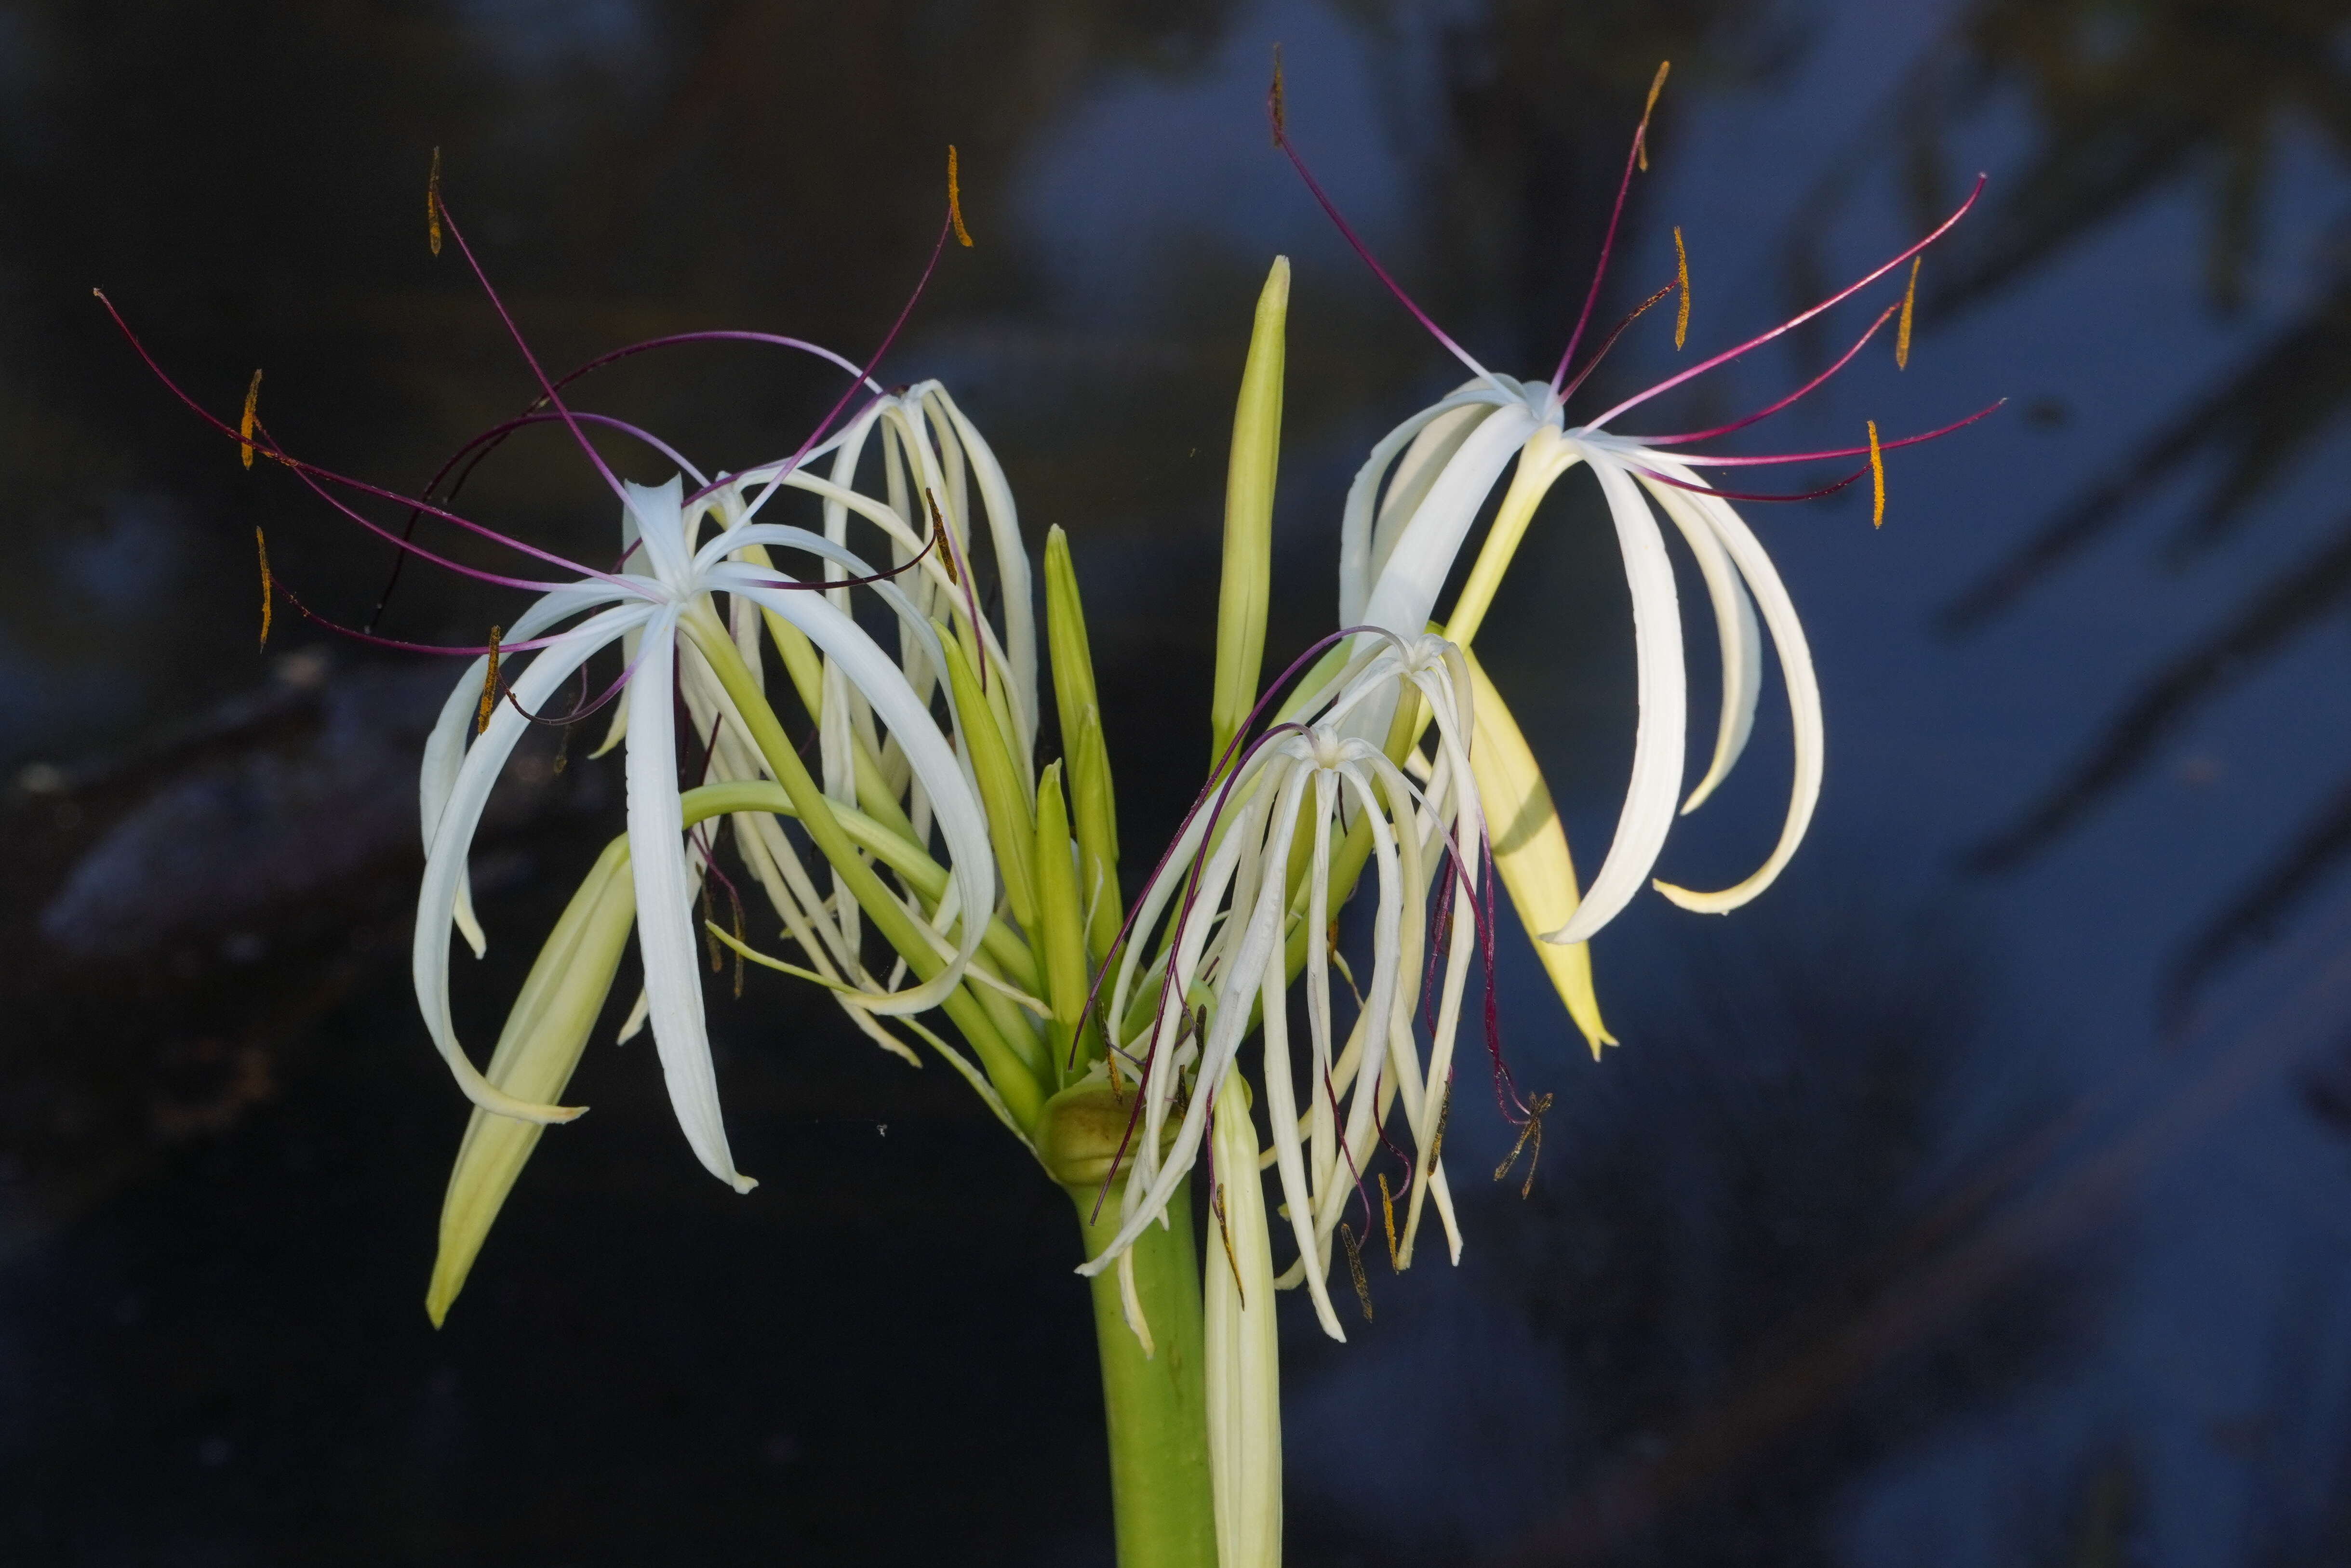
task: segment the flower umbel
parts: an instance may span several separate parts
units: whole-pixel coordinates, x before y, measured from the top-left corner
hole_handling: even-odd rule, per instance
[[[650,1028],[676,1118],[697,1161],[739,1192],[710,1045],[701,961],[778,972],[820,986],[866,1038],[916,1067],[935,1052],[1074,1201],[1102,1358],[1120,1558],[1133,1568],[1274,1568],[1282,1530],[1277,1292],[1302,1286],[1326,1334],[1348,1337],[1329,1281],[1341,1253],[1366,1321],[1374,1312],[1363,1252],[1378,1235],[1393,1269],[1409,1268],[1432,1215],[1456,1263],[1464,1239],[1443,1157],[1465,1016],[1482,1023],[1497,1101],[1532,1170],[1549,1094],[1521,1094],[1502,1061],[1493,986],[1498,880],[1593,1052],[1613,1040],[1600,1017],[1587,944],[1649,880],[1674,818],[1709,799],[1748,745],[1769,632],[1789,692],[1795,772],[1779,841],[1751,876],[1713,893],[1654,883],[1682,908],[1723,914],[1757,897],[1786,867],[1812,820],[1824,763],[1820,691],[1801,623],[1771,559],[1731,503],[1768,499],[1705,484],[1701,469],[1865,455],[1882,514],[1885,454],[1943,433],[1758,458],[1687,452],[1786,408],[1850,361],[1907,304],[1889,305],[1827,371],[1740,422],[1679,435],[1623,435],[1617,418],[1839,303],[1918,254],[1963,214],[1814,308],[1573,425],[1566,407],[1631,320],[1677,292],[1676,347],[1689,325],[1687,248],[1675,230],[1677,273],[1578,364],[1616,225],[1557,369],[1540,382],[1489,371],[1412,304],[1349,232],[1290,141],[1276,73],[1273,134],[1343,234],[1472,378],[1383,437],[1353,479],[1340,519],[1336,627],[1263,688],[1290,272],[1278,257],[1259,297],[1229,454],[1209,760],[1193,806],[1122,916],[1116,793],[1071,542],[1057,528],[1044,540],[1043,623],[1012,491],[988,443],[939,382],[886,389],[873,376],[914,302],[862,366],[803,340],[759,331],[687,332],[630,345],[550,378],[504,308],[442,197],[438,152],[428,184],[429,243],[461,256],[512,338],[538,394],[526,411],[467,443],[418,497],[336,474],[288,454],[258,414],[258,372],[234,423],[166,384],[251,461],[256,453],[397,552],[529,598],[481,647],[424,647],[328,622],[261,559],[265,636],[278,595],[316,622],[373,644],[465,659],[424,748],[418,792],[424,854],[411,968],[424,1027],[473,1107],[446,1192],[427,1312],[441,1322],[544,1129],[581,1113],[562,1103],[634,936],[643,979],[620,1038]],[[1640,710],[1631,780],[1609,851],[1584,889],[1531,748],[1470,648],[1543,497],[1579,466],[1600,486],[1631,586]],[[594,722],[621,751],[627,813],[545,940],[485,1066],[459,1040],[451,1003],[451,934],[485,951],[466,867],[492,789],[529,729]],[[705,473],[678,444],[576,401],[582,378],[635,353],[719,342],[819,357],[850,378],[839,400],[786,457]],[[560,425],[619,508],[618,558],[599,570],[456,512],[465,476],[517,432]],[[1710,762],[1687,791],[1681,613],[1660,514],[1694,557],[1715,621],[1724,678]],[[489,571],[414,536],[428,526],[473,535],[539,575]],[[1510,476],[1462,591],[1437,618],[1448,576],[1504,474]],[[656,455],[660,483],[623,479],[597,443],[618,437]],[[923,278],[965,229],[950,148],[947,208]],[[1046,664],[1062,756],[1040,757]],[[1647,162],[1646,110],[1616,200]],[[1196,1186],[1208,1207],[1203,1252],[1189,1218]],[[368,515],[376,503],[407,510],[401,530]],[[1343,910],[1361,890],[1368,918],[1351,933]]]

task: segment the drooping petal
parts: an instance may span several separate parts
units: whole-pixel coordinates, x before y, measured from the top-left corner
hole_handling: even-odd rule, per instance
[[[1012,494],[992,449],[941,385],[929,382],[929,393],[944,407],[968,459],[988,519],[1005,630],[1006,651],[1015,687],[1014,715],[1027,742],[1032,745],[1038,710],[1037,689],[1038,654],[1030,572]]]
[[[487,668],[486,655],[473,660],[453,687],[426,738],[420,775],[420,815],[424,847],[429,851],[464,758],[477,715]],[[616,599],[620,591],[604,583],[589,582],[544,594],[530,606],[504,634],[504,642],[517,643],[532,639],[562,620]],[[469,878],[460,875],[454,919],[478,958],[486,953],[486,936],[472,910]]]
[[[1344,1343],[1346,1336],[1330,1300],[1315,1234],[1310,1187],[1307,1181],[1290,1058],[1287,1009],[1279,977],[1270,972],[1261,998],[1263,1074],[1278,1173],[1304,1274],[1321,1327],[1331,1338]],[[1318,1103],[1323,1076],[1310,1064],[1309,1094]],[[1327,862],[1327,815],[1319,818],[1321,859]],[[1221,1147],[1217,1155],[1219,1170],[1232,1169]],[[1318,795],[1327,797],[1324,780],[1318,779]],[[1328,800],[1317,800],[1321,812],[1328,814]]]
[[[425,1024],[454,1074],[473,1103],[498,1114],[541,1122],[570,1120],[578,1111],[519,1100],[492,1086],[465,1054],[455,1033],[448,997],[448,953],[453,914],[470,845],[490,791],[528,723],[513,703],[501,703],[493,713],[488,727],[466,752],[442,812],[420,887],[411,974]],[[580,665],[628,628],[643,623],[653,612],[651,607],[632,605],[608,610],[539,651],[512,688],[517,704],[535,711]]]
[[[996,882],[986,817],[956,756],[893,659],[859,626],[817,594],[779,590],[752,581],[739,569],[716,569],[708,574],[713,582],[751,599],[809,635],[868,701],[907,756],[914,776],[928,795],[950,858],[965,915],[953,960],[928,983],[862,1001],[860,1005],[883,1015],[912,1014],[937,1006],[957,984],[986,932],[987,913],[995,907]]]
[[[674,702],[647,699],[632,705],[627,735],[625,773],[632,873],[636,894],[638,940],[650,1022],[674,1113],[695,1155],[711,1173],[746,1193],[756,1184],[734,1168],[722,1118],[708,1041],[678,784]],[[675,609],[666,609],[649,625],[635,679],[652,699],[671,690],[676,656]]]
[[[1631,595],[1635,644],[1638,715],[1632,777],[1611,847],[1573,916],[1542,939],[1562,944],[1585,941],[1621,912],[1646,880],[1675,818],[1684,758],[1687,695],[1677,597],[1674,576],[1656,519],[1630,476],[1611,455],[1588,447],[1584,456],[1602,486],[1617,535]]]
[[[1750,736],[1761,682],[1762,645],[1752,601],[1713,524],[1701,513],[1693,494],[1635,476],[1678,528],[1698,563],[1714,611],[1722,667],[1721,707],[1716,746],[1707,774],[1686,798],[1679,813],[1687,816],[1704,802],[1734,768]]]
[[[1278,824],[1265,843],[1262,859],[1276,871],[1262,880],[1238,939],[1230,943],[1218,978],[1217,1008],[1199,1048],[1198,1081],[1220,1082],[1249,1027],[1259,982],[1270,957],[1279,962],[1287,902],[1280,869],[1286,862],[1306,780],[1302,768],[1282,779],[1277,806],[1272,791],[1261,793],[1249,813]],[[1149,1223],[1162,1216],[1170,1195],[1196,1160],[1204,1134],[1207,1095],[1196,1095],[1186,1108],[1172,1145],[1152,1174],[1179,1064],[1164,1044],[1154,1051],[1152,1073],[1145,1085],[1147,1115],[1124,1202],[1125,1221],[1109,1244],[1078,1270],[1088,1278],[1113,1263]],[[1188,981],[1207,923],[1205,917],[1250,834],[1246,817],[1212,856],[1207,883],[1209,899],[1179,934],[1176,955],[1177,982]]]
[[[1541,934],[1564,926],[1581,902],[1576,875],[1563,828],[1531,750],[1501,698],[1473,655],[1468,660],[1474,686],[1474,743],[1469,755],[1489,828],[1494,867],[1560,998],[1597,1059],[1603,1045],[1617,1043],[1601,1019],[1587,944],[1558,944],[1541,940]]]
[[[1728,501],[1687,491],[1672,491],[1686,499],[1714,531],[1752,591],[1778,653],[1790,705],[1794,760],[1790,805],[1779,841],[1761,868],[1734,886],[1716,893],[1698,893],[1659,881],[1657,890],[1678,906],[1700,913],[1725,914],[1752,900],[1776,879],[1800,846],[1817,804],[1824,766],[1824,727],[1817,677],[1803,631],[1791,599],[1766,551]],[[1646,460],[1661,471],[1695,481],[1688,469],[1651,454]]]

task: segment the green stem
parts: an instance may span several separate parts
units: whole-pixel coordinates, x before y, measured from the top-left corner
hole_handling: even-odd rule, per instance
[[[1089,1281],[1105,1398],[1118,1568],[1215,1568],[1217,1561],[1207,1433],[1201,1287],[1195,1248],[1188,1185],[1179,1185],[1168,1205],[1169,1226],[1148,1228],[1133,1247],[1134,1283],[1155,1348],[1148,1360],[1123,1316],[1117,1268],[1109,1269]],[[1120,1226],[1119,1195],[1114,1189],[1102,1202],[1099,1219],[1089,1221],[1101,1189],[1070,1187],[1089,1257],[1111,1241]]]

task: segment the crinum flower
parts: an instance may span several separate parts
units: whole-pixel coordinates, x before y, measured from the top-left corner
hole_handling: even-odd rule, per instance
[[[1345,1339],[1326,1289],[1335,1230],[1398,1097],[1415,1150],[1397,1260],[1408,1264],[1426,1200],[1433,1196],[1457,1259],[1461,1242],[1437,1153],[1464,994],[1479,955],[1478,908],[1486,830],[1469,757],[1469,674],[1458,650],[1440,637],[1375,632],[1321,695],[1253,739],[1190,815],[1136,904],[1124,956],[1108,992],[1108,1018],[1139,1021],[1113,1061],[1139,1082],[1141,1097],[1121,1230],[1082,1271],[1105,1270],[1164,1207],[1199,1155],[1214,1094],[1186,1095],[1186,1085],[1221,1083],[1252,1024],[1262,1021],[1264,1098],[1297,1257],[1280,1283],[1307,1285],[1326,1333]],[[1343,866],[1343,842],[1354,824],[1375,868],[1372,974],[1347,1040],[1334,1040],[1332,918],[1363,862]],[[1368,706],[1394,707],[1401,692],[1427,704],[1439,751],[1426,782],[1415,781],[1376,744],[1353,735],[1353,721]],[[1413,1023],[1435,893],[1446,952],[1440,997],[1425,1060]],[[1286,1012],[1294,943],[1301,946],[1310,1103],[1297,1106]],[[1155,949],[1146,940],[1165,923],[1167,938]]]
[[[736,1169],[721,1117],[703,1006],[693,904],[710,845],[688,841],[681,801],[680,742],[702,758],[705,778],[759,780],[774,770],[775,737],[756,735],[728,681],[758,682],[737,646],[743,622],[758,617],[801,642],[861,729],[914,790],[946,852],[949,883],[930,916],[931,973],[912,987],[877,982],[856,965],[854,930],[832,949],[847,973],[826,977],[862,1017],[914,1014],[938,1006],[961,982],[986,936],[997,891],[987,821],[958,756],[904,665],[946,664],[931,614],[832,537],[752,519],[770,497],[789,489],[817,494],[831,513],[854,509],[910,543],[900,570],[934,555],[894,508],[810,472],[803,465],[872,429],[875,408],[900,405],[852,363],[799,340],[754,333],[689,333],[622,349],[555,382],[545,376],[434,190],[434,212],[474,271],[538,382],[544,405],[469,443],[468,454],[529,423],[562,423],[622,507],[622,560],[611,571],[579,564],[432,503],[339,475],[285,453],[256,418],[251,397],[239,427],[214,417],[167,377],[116,314],[116,321],[168,388],[225,434],[287,467],[344,516],[411,554],[463,575],[539,596],[486,649],[422,648],[472,656],[427,740],[419,789],[426,852],[412,956],[413,977],[426,1028],[465,1093],[483,1113],[532,1125],[572,1120],[580,1110],[508,1092],[500,1081],[559,1060],[559,1090],[611,979],[616,944],[596,963],[536,970],[516,1013],[534,1019],[541,1061],[521,1064],[504,1045],[486,1073],[466,1053],[451,1019],[447,969],[453,925],[480,952],[486,944],[466,894],[466,859],[491,789],[532,723],[572,724],[618,698],[613,739],[626,743],[626,889],[603,867],[574,903],[580,929],[632,915],[644,977],[641,1015],[649,1019],[674,1111],[698,1160],[741,1192],[756,1184]],[[819,353],[858,376],[825,426],[862,384],[877,401],[829,442],[815,433],[789,458],[710,482],[668,443],[619,419],[569,409],[559,388],[587,371],[644,349],[712,339],[753,340]],[[338,497],[337,490],[392,501],[569,574],[564,581],[525,579],[469,567],[389,530]],[[639,438],[695,479],[649,486],[619,479],[585,434],[591,424]],[[601,697],[554,716],[551,701],[591,657],[619,644],[624,668]],[[902,653],[887,654],[845,608],[849,585],[871,589],[897,615]],[[852,575],[801,581],[771,563],[769,550],[803,551]],[[265,594],[285,596],[314,622],[376,645],[419,649],[327,620],[270,578],[264,555]],[[549,1028],[532,987],[564,994],[565,1027]],[[699,733],[681,738],[675,721],[682,696]],[[763,862],[786,885],[778,858],[799,863],[787,846]],[[794,902],[794,914],[823,906],[814,896]],[[955,453],[985,449],[973,432]],[[546,1042],[569,1036],[569,1054]],[[726,598],[730,628],[715,606]]]
[[[1677,449],[1734,433],[1791,405],[1844,367],[1892,317],[1901,315],[1900,354],[1906,361],[1912,295],[1886,307],[1844,356],[1792,392],[1735,422],[1695,432],[1635,437],[1608,428],[1623,414],[1795,329],[1895,270],[1916,257],[1969,211],[1975,194],[1924,237],[1814,306],[1572,426],[1564,409],[1625,326],[1668,293],[1680,292],[1677,346],[1687,325],[1687,262],[1677,230],[1677,277],[1635,309],[1570,376],[1599,293],[1633,172],[1646,165],[1646,111],[1635,135],[1600,258],[1575,328],[1551,377],[1525,382],[1488,370],[1416,306],[1355,235],[1300,156],[1281,120],[1278,76],[1272,110],[1276,138],[1346,240],[1419,322],[1473,374],[1471,380],[1390,431],[1358,471],[1345,503],[1339,563],[1340,620],[1410,634],[1428,625],[1447,577],[1484,504],[1506,472],[1511,476],[1477,561],[1442,625],[1448,639],[1468,648],[1540,502],[1571,469],[1587,467],[1600,486],[1618,538],[1633,604],[1639,716],[1631,779],[1607,856],[1568,916],[1551,929],[1536,925],[1531,906],[1558,902],[1519,856],[1498,851],[1500,872],[1541,945],[1581,945],[1622,911],[1649,876],[1676,815],[1697,810],[1725,779],[1747,745],[1760,689],[1762,653],[1758,611],[1778,653],[1792,713],[1795,761],[1790,803],[1777,844],[1756,872],[1729,888],[1701,893],[1656,880],[1656,890],[1684,909],[1724,915],[1758,896],[1782,873],[1809,827],[1823,776],[1823,736],[1819,689],[1800,620],[1768,554],[1730,502],[1809,499],[1873,474],[1883,521],[1883,452],[1932,439],[1984,416],[1991,408],[1926,434],[1881,442],[1872,423],[1864,446],[1761,456],[1697,455]],[[1697,785],[1682,795],[1687,699],[1677,591],[1652,502],[1686,541],[1707,585],[1722,655],[1722,701],[1711,760]],[[1828,487],[1796,496],[1751,496],[1703,484],[1697,469],[1804,462],[1865,456],[1865,463]],[[1596,1013],[1584,1024],[1597,1047]]]

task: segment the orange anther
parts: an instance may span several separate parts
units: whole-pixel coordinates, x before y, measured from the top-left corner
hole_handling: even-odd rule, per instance
[[[966,227],[960,209],[957,151],[954,144],[949,144],[947,151],[947,192],[952,226],[960,245],[968,249],[974,243]]]
[[[257,414],[257,401],[263,372],[258,367],[253,374],[245,401],[239,427],[241,463],[246,469],[251,469],[255,453],[251,439],[256,426]]]
[[[1685,345],[1690,313],[1689,272],[1681,229],[1677,225],[1673,231],[1677,260],[1677,287],[1679,296],[1675,333],[1675,344],[1677,350]]]
[[[1650,118],[1668,74],[1670,60],[1662,61],[1655,73],[1648,93],[1640,124],[1636,131],[1636,152],[1638,166],[1645,173],[1649,168],[1646,137]]]
[[[433,149],[428,177],[427,206],[428,210],[428,243],[431,254],[437,256],[442,247],[441,202],[439,195],[441,167],[441,150],[436,146]]]
[[[262,594],[259,647],[265,650],[271,627],[274,601],[274,583],[266,552],[266,538],[260,527],[255,528]]]
[[[1896,350],[1896,369],[1906,369],[1911,343],[1917,282],[1923,256],[1917,256],[1913,260],[1898,320]]]
[[[1886,482],[1880,441],[1876,425],[1873,420],[1867,423],[1867,429],[1874,495],[1873,510],[1873,528],[1882,527],[1886,509]]]

